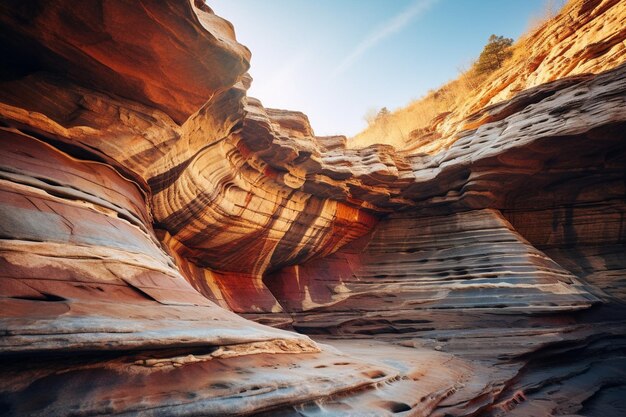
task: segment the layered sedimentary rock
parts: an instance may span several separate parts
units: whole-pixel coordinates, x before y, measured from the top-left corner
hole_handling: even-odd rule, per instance
[[[558,414],[620,415],[626,408],[623,402],[625,226],[626,65],[623,61],[622,3],[611,1],[579,1],[564,10],[578,10],[569,27],[599,41],[593,53],[572,55],[566,71],[557,46],[536,41],[560,70],[507,100],[480,109],[455,124],[439,153],[399,152],[387,144],[347,150],[345,137],[316,137],[304,113],[264,108],[258,100],[247,97],[249,51],[236,42],[232,27],[201,2],[111,1],[77,3],[58,1],[5,2],[0,8],[3,56],[0,95],[0,324],[3,334],[0,344],[0,402],[7,415],[251,415],[541,415]],[[260,325],[295,328],[299,333]]]
[[[147,0],[139,3],[128,1],[117,2],[107,1],[72,8],[62,1],[31,1],[27,2],[9,1],[3,5],[2,23],[9,29],[2,32],[3,48],[15,54],[7,55],[13,65],[6,70],[19,74],[24,72],[43,69],[90,87],[125,97],[164,111],[180,124],[205,104],[208,99],[233,85],[249,65],[249,51],[235,41],[232,24],[214,15],[203,2],[161,3]]]
[[[439,327],[455,327],[462,323],[469,327],[482,327],[489,322],[480,317],[484,312],[495,317],[490,326],[515,312],[529,315],[586,308],[597,301],[574,276],[525,241],[498,212],[491,210],[475,210],[446,216],[416,218],[414,214],[392,215],[380,223],[367,243],[357,242],[328,257],[282,270],[265,278],[268,285],[290,311],[306,312],[293,324],[310,332],[346,332],[359,334],[404,333]]]

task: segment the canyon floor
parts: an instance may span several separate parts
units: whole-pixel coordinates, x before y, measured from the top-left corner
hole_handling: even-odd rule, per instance
[[[618,0],[574,0],[525,39],[525,54],[482,86],[464,106],[435,118],[429,128],[413,132],[410,144],[355,146],[344,136],[317,137],[304,113],[265,108],[259,100],[248,96],[250,51],[236,41],[235,28],[201,1],[28,1],[5,1],[0,7],[0,46],[2,50],[0,106],[0,414],[10,416],[603,416],[626,416],[626,20],[626,3]]]

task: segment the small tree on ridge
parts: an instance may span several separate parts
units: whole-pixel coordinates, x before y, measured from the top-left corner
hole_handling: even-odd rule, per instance
[[[479,75],[488,74],[502,67],[504,61],[512,55],[511,46],[514,41],[510,38],[506,38],[502,36],[497,36],[493,34],[489,37],[488,41],[480,55],[476,64],[476,70]]]

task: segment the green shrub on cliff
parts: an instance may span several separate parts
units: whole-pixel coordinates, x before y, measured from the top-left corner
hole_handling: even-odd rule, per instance
[[[502,67],[505,60],[512,55],[512,51],[511,47],[513,43],[513,39],[492,34],[489,38],[475,65],[475,69],[478,75],[488,74]]]

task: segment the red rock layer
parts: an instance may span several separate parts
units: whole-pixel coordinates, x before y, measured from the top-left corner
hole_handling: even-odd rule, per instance
[[[165,253],[152,228],[146,196],[141,187],[105,163],[76,158],[19,130],[2,128],[0,132],[0,266],[0,324],[3,336],[0,342],[0,394],[4,415],[128,414],[207,415],[243,414],[296,401],[306,401],[376,384],[390,371],[376,364],[350,358],[336,351],[323,351],[308,337],[263,326],[235,315],[202,296],[184,279],[174,261]],[[296,361],[306,361],[293,371]]]
[[[255,337],[247,341],[272,340],[281,334],[245,321],[212,303],[192,288],[160,246],[148,221],[144,194],[138,187],[105,164],[75,159],[43,142],[15,131],[2,130],[1,148],[2,204],[0,220],[2,263],[3,324],[6,334],[2,341],[3,353],[12,353],[87,350],[91,349],[122,350],[145,348],[192,346],[229,340],[233,343],[242,343],[255,332],[236,333],[235,329],[242,326],[252,326],[267,334],[259,340]]]
[[[234,84],[249,66],[250,53],[246,48],[236,42],[232,24],[216,16],[202,1],[161,2],[148,0],[137,3],[132,1],[107,1],[76,5],[60,0],[52,1],[7,2],[3,5],[2,22],[7,27],[2,32],[3,47],[19,53],[9,58],[18,61],[12,71],[39,69],[53,72],[84,85],[131,99],[166,112],[177,122],[182,123],[211,97]]]

